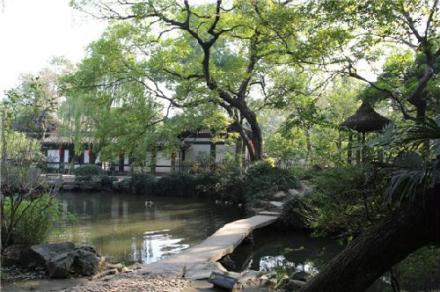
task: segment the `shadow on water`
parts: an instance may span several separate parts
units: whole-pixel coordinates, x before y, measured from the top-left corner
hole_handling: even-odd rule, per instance
[[[342,250],[344,246],[335,240],[323,238],[315,238],[308,235],[291,231],[281,230],[269,226],[265,228],[257,230],[253,233],[253,243],[247,242],[240,245],[230,257],[235,264],[234,271],[241,271],[248,268],[259,271],[273,271],[280,267],[309,272],[313,273],[318,272],[321,267]]]
[[[239,209],[230,206],[224,207],[216,205],[209,201],[199,199],[162,197],[147,197],[154,202],[154,207],[145,207],[146,197],[125,194],[107,193],[63,193],[58,196],[63,205],[63,217],[50,237],[50,241],[71,241],[78,244],[91,244],[95,246],[99,253],[115,261],[127,264],[135,262],[150,263],[179,252],[203,240],[225,224],[231,221],[242,218],[243,214]],[[76,218],[73,222],[69,219],[68,212],[72,213]]]

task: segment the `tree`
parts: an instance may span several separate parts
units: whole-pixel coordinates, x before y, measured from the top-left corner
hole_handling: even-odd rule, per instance
[[[380,43],[391,41],[406,45],[415,52],[412,56],[412,66],[419,74],[405,75],[411,78],[401,80],[403,87],[385,87],[385,79],[379,79],[377,83],[369,81],[354,70],[353,59],[345,58],[349,62],[345,72],[351,76],[365,81],[372,87],[392,101],[402,114],[403,118],[415,122],[408,133],[404,131],[396,135],[399,146],[406,145],[415,139],[420,142],[439,138],[437,126],[427,116],[428,95],[427,90],[435,80],[436,76],[435,66],[440,58],[438,18],[439,0],[429,1],[370,1],[323,1],[320,7],[329,12],[329,17],[344,22],[352,27],[360,26],[361,32],[352,51],[357,58],[363,58],[373,43]],[[396,167],[401,170],[394,174],[392,181],[400,183],[392,188],[400,194],[400,205],[395,207],[393,214],[367,230],[353,241],[346,249],[337,256],[314,278],[300,291],[364,291],[382,274],[415,250],[429,244],[440,245],[439,230],[440,226],[439,197],[440,188],[439,183],[438,159],[426,162],[426,166],[419,170],[412,166],[406,170]],[[429,184],[423,174],[427,167],[432,175]],[[389,81],[396,81],[395,75],[402,74],[398,69]],[[408,195],[408,182],[411,186],[411,196]],[[413,149],[419,149],[420,143]],[[408,134],[407,139],[400,139]]]
[[[155,98],[153,91],[146,89],[144,82],[144,63],[138,61],[135,56],[125,44],[126,39],[131,32],[131,28],[123,23],[110,27],[101,38],[90,45],[88,56],[78,65],[77,70],[63,77],[61,81],[63,93],[66,97],[66,101],[61,105],[61,114],[65,133],[74,133],[77,154],[82,151],[81,144],[93,142],[94,151],[100,153],[101,159],[111,160],[123,153],[130,154],[137,166],[144,166],[146,159],[147,152],[155,153],[159,150],[169,154],[176,153],[180,147],[179,135],[185,131],[197,131],[203,128],[212,130],[216,134],[227,128],[229,120],[211,104],[202,104],[196,107],[185,107],[185,111],[174,111],[171,119],[171,106],[176,102],[167,105]]]
[[[365,86],[347,78],[336,78],[319,92],[300,95],[293,93],[282,94],[283,98],[287,103],[283,110],[259,111],[265,134],[265,143],[268,154],[286,161],[294,162],[303,161],[303,166],[314,164],[324,166],[341,165],[344,161],[342,151],[348,146],[344,139],[344,133],[339,132],[339,125],[358,108],[359,96]]]
[[[177,1],[119,1],[115,6],[113,2],[97,1],[87,4],[83,1],[74,1],[74,6],[84,9],[98,17],[119,21],[129,22],[132,26],[131,47],[137,50],[139,55],[143,54],[146,64],[144,78],[140,81],[157,96],[177,107],[193,106],[202,103],[212,103],[221,108],[233,119],[248,150],[251,160],[261,159],[263,152],[263,140],[262,133],[252,101],[263,95],[270,85],[271,72],[277,69],[295,68],[310,64],[312,59],[318,59],[342,43],[345,37],[337,27],[323,28],[304,13],[305,6],[285,2],[257,1],[253,2],[237,1],[231,6],[219,0],[213,5],[191,5],[186,0],[181,4]],[[166,96],[165,91],[160,89],[161,82],[165,82],[169,90],[176,93],[173,97]],[[295,70],[281,70],[286,73],[295,73]],[[273,102],[264,98],[268,105]]]
[[[327,19],[344,23],[351,32],[352,40],[349,46],[341,48],[342,53],[333,55],[331,60],[327,60],[328,64],[337,62],[344,65],[341,72],[367,83],[380,95],[392,101],[394,106],[400,111],[405,119],[423,121],[425,117],[428,104],[426,91],[437,78],[438,65],[440,58],[440,51],[438,43],[439,21],[438,10],[440,6],[438,0],[420,1],[404,0],[382,1],[365,0],[361,1],[346,1],[330,0],[317,3],[316,9],[323,11]],[[356,66],[361,59],[368,62],[377,61],[379,56],[383,56],[384,45],[391,45],[400,52],[384,68],[384,72],[376,82],[371,81],[357,71]]]
[[[89,45],[89,55],[78,65],[75,71],[64,76],[60,81],[62,92],[66,98],[60,109],[64,133],[74,135],[75,153],[81,153],[83,143],[93,143],[95,152],[101,151],[101,159],[113,159],[123,153],[128,153],[135,157],[146,154],[146,150],[156,142],[153,137],[157,125],[164,121],[163,106],[155,101],[145,89],[142,84],[136,81],[136,69],[138,65],[134,55],[127,51],[119,38],[124,32],[124,27],[120,26],[107,32],[98,40]]]
[[[0,146],[1,164],[0,172],[1,176],[0,187],[0,198],[1,230],[2,235],[1,244],[2,249],[11,244],[27,244],[38,243],[44,239],[50,229],[51,224],[55,222],[58,214],[59,208],[58,202],[49,195],[43,194],[47,191],[47,187],[41,176],[41,170],[38,168],[43,160],[43,156],[41,152],[41,146],[38,140],[30,137],[13,129],[13,122],[17,121],[16,114],[23,114],[15,108],[17,104],[17,100],[4,99],[0,104],[0,111],[2,119],[1,135],[2,141]]]
[[[15,130],[26,133],[31,136],[38,138],[44,137],[46,132],[55,128],[57,121],[57,112],[60,99],[60,95],[58,91],[58,78],[72,69],[72,65],[66,60],[60,57],[56,57],[51,60],[49,67],[43,69],[37,74],[23,74],[19,85],[15,88],[11,89],[6,92],[7,100],[13,113],[14,120],[12,125]]]

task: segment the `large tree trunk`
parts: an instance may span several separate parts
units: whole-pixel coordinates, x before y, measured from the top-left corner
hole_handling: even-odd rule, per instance
[[[397,210],[379,224],[368,229],[351,243],[347,248],[329,262],[325,268],[315,277],[309,281],[301,291],[365,291],[378,278],[395,265],[419,248],[429,244],[440,244],[440,184],[423,196],[416,196],[416,201]]]
[[[249,124],[251,128],[252,135],[251,140],[246,133],[244,133],[246,137],[243,137],[243,133],[240,133],[246,142],[246,146],[250,154],[250,159],[253,161],[257,161],[263,159],[263,142],[261,129],[259,124],[257,120],[256,114],[243,102],[238,104],[237,105],[240,113],[246,120]],[[240,132],[245,132],[244,130]]]

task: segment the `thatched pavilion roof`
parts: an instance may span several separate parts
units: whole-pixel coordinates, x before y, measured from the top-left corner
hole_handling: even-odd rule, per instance
[[[388,118],[384,117],[379,114],[373,109],[369,103],[363,102],[359,109],[357,110],[355,114],[347,118],[340,126],[341,129],[351,129],[362,133],[378,131],[383,130],[384,126],[391,122]]]

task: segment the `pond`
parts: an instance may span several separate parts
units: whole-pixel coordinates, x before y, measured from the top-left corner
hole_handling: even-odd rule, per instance
[[[203,240],[225,224],[243,217],[243,213],[240,209],[229,206],[220,206],[208,201],[199,199],[168,197],[149,197],[103,192],[101,193],[62,193],[58,196],[63,206],[63,217],[51,235],[49,241],[53,242],[62,241],[71,241],[77,244],[90,244],[95,246],[98,252],[113,261],[128,264],[136,262],[145,263],[150,263],[177,253]],[[145,206],[146,199],[154,202],[154,206],[150,207]],[[75,220],[70,220],[67,212],[74,214]]]
[[[244,243],[238,247],[231,256],[231,258],[235,265],[234,271],[242,271],[249,268],[253,270],[262,271],[273,271],[279,268],[316,273],[334,256],[340,252],[344,247],[342,244],[335,240],[324,238],[315,238],[305,234],[284,230],[269,226],[265,228],[257,230],[253,233],[252,239],[253,243]]]

